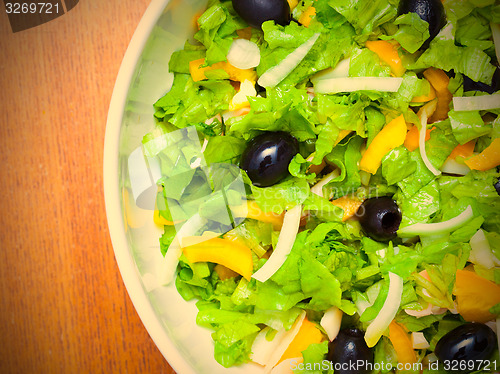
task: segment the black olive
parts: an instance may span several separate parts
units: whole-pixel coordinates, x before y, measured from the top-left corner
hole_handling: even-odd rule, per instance
[[[456,370],[450,370],[450,372],[457,373],[469,373],[473,371],[478,370],[482,360],[487,360],[496,348],[496,335],[492,329],[486,325],[481,323],[466,323],[450,331],[441,338],[436,345],[435,352],[436,355],[442,363],[446,364],[446,362],[450,363],[450,368],[456,367]]]
[[[274,20],[276,24],[284,26],[290,24],[291,14],[290,7],[287,0],[232,0],[233,7],[237,14],[251,26],[260,29],[263,22],[270,20]]]
[[[352,328],[341,330],[337,336],[328,346],[328,350],[327,359],[333,363],[335,374],[366,374],[372,371],[367,370],[367,366],[373,365],[374,355],[373,350],[366,345],[364,338],[364,332],[358,329]]]
[[[500,179],[498,179],[496,183],[495,182],[494,186],[496,190],[498,195],[500,195]]]
[[[297,153],[299,148],[297,139],[285,132],[267,132],[253,138],[249,143],[243,153],[241,158],[240,167],[245,170],[252,182],[255,186],[264,187],[270,186],[277,183],[289,175],[288,167],[290,162]]]
[[[426,49],[431,41],[439,32],[446,23],[446,15],[444,7],[441,0],[401,0],[398,9],[398,16],[409,13],[416,13],[423,20],[429,23],[429,32],[430,36],[424,43],[420,49]]]
[[[480,82],[476,82],[464,75],[464,81],[463,83],[464,87],[464,91],[480,91],[485,92],[489,94],[492,94],[500,89],[500,68],[497,67],[493,75],[492,83],[490,85]]]
[[[387,196],[382,197],[377,197],[366,199],[359,208],[357,214],[361,225],[366,234],[371,238],[378,241],[387,241],[393,239],[397,236],[397,231],[401,222],[402,216],[398,206],[394,200]]]

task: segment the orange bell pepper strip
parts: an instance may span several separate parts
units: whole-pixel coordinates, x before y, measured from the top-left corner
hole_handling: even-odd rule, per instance
[[[459,156],[465,158],[470,157],[473,155],[474,147],[475,149],[476,140],[472,140],[462,145],[460,144],[459,144],[454,148],[452,152],[449,156],[450,159],[454,159]]]
[[[410,129],[407,134],[404,142],[404,146],[411,152],[419,148],[419,131],[418,127],[414,125]],[[435,129],[435,127],[430,128],[432,129],[427,129],[426,132],[425,141],[429,140],[430,138],[431,131]]]
[[[347,195],[332,201],[332,204],[339,207],[344,211],[342,220],[343,222],[351,218],[355,215],[362,203],[361,201]]]
[[[239,69],[233,66],[228,62],[224,61],[216,63],[210,66],[202,67],[205,63],[205,58],[194,60],[189,62],[189,70],[192,78],[195,82],[207,79],[205,72],[207,71],[220,69],[225,71],[229,75],[229,79],[233,81],[237,81],[242,82],[246,80],[255,81],[257,80],[257,75],[254,69]]]
[[[474,271],[464,270],[457,270],[455,283],[453,293],[456,297],[457,310],[466,321],[470,321],[485,323],[495,318],[495,316],[489,312],[489,309],[500,302],[500,286],[478,275]]]
[[[384,127],[375,137],[361,158],[359,165],[360,170],[362,170],[372,174],[375,174],[380,166],[384,156],[393,149],[403,144],[407,133],[407,126],[402,114],[400,116],[394,119],[384,126]]]
[[[202,262],[210,262],[220,264],[232,270],[237,273],[242,275],[245,279],[250,280],[253,268],[253,265],[251,249],[235,241],[218,238],[214,238],[190,246],[184,247],[183,252],[186,257],[191,263]]]
[[[465,163],[470,169],[482,171],[488,170],[500,165],[500,138],[498,138],[493,140],[491,144],[479,154],[469,159],[465,160]]]
[[[427,69],[423,72],[424,77],[428,80],[436,92],[436,96],[438,100],[436,110],[430,118],[430,122],[436,122],[448,118],[449,105],[452,100],[452,95],[448,88],[449,78],[443,70],[431,67]]]
[[[305,318],[302,323],[300,328],[297,334],[281,357],[279,363],[285,360],[298,357],[302,357],[302,352],[308,348],[311,344],[315,344],[323,342],[324,337],[322,333],[314,323]]]
[[[302,13],[298,20],[300,24],[301,24],[306,27],[308,27],[312,19],[316,14],[316,9],[312,6],[310,6],[307,10]]]
[[[397,354],[398,362],[403,364],[410,363],[416,363],[417,359],[415,351],[412,345],[411,340],[407,333],[403,327],[394,321],[392,321],[389,326],[389,338]]]
[[[423,95],[417,96],[412,98],[411,103],[424,103],[432,100],[436,98],[436,92],[432,85],[430,85],[429,88],[429,92],[426,96],[425,94]]]
[[[376,40],[374,41],[367,41],[365,44],[366,47],[375,53],[379,56],[380,60],[387,64],[391,69],[392,73],[397,77],[401,77],[405,73],[406,69],[403,65],[402,61],[398,53],[399,44],[383,40]]]

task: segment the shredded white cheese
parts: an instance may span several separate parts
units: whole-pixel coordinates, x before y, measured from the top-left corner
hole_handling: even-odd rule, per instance
[[[389,289],[387,297],[378,315],[370,324],[366,330],[365,335],[365,341],[368,347],[372,347],[375,346],[395,316],[400,306],[403,289],[403,278],[396,274],[389,271]]]
[[[276,247],[267,262],[256,272],[251,277],[261,282],[265,282],[267,280],[282,266],[289,254],[293,246],[299,227],[302,210],[302,206],[299,204],[286,212],[284,216],[283,224]]]
[[[330,94],[342,92],[351,92],[363,90],[368,90],[382,92],[397,92],[399,89],[403,79],[395,77],[342,77],[338,78],[334,78],[319,80],[314,85],[315,93],[324,94]]]
[[[273,87],[277,85],[289,74],[295,69],[308,53],[311,49],[320,35],[320,33],[316,33],[304,43],[297,48],[276,65],[269,69],[259,78],[257,82],[260,86],[268,88],[269,87]]]
[[[454,111],[462,111],[485,110],[490,110],[500,108],[500,93],[497,93],[489,95],[485,95],[466,97],[454,97],[453,101]]]

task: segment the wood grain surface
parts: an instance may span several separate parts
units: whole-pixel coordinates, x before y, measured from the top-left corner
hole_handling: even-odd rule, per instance
[[[41,26],[12,34],[3,4],[0,5],[0,237],[0,346],[0,373],[174,373],[153,343],[129,300],[116,264],[108,232],[103,199],[102,172],[103,146],[107,111],[116,76],[126,48],[141,17],[149,4],[149,0],[81,0],[77,6],[65,15]]]

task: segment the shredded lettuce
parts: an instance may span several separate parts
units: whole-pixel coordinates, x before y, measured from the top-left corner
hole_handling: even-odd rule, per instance
[[[325,311],[334,305],[344,312],[343,325],[365,329],[380,315],[389,291],[389,275],[404,279],[395,320],[410,332],[423,332],[432,346],[418,358],[432,351],[440,337],[463,322],[449,312],[417,318],[406,313],[404,309],[420,311],[431,305],[454,310],[453,289],[456,271],[468,265],[471,237],[480,229],[484,230],[494,257],[499,259],[500,201],[494,185],[500,176],[496,167],[486,171],[471,170],[467,175],[434,174],[426,167],[419,150],[409,151],[404,144],[383,155],[381,166],[373,176],[359,171],[358,162],[383,127],[402,113],[408,125],[420,123],[414,98],[430,94],[430,82],[422,77],[422,71],[430,67],[444,70],[450,78],[448,88],[455,98],[482,94],[464,92],[464,76],[489,85],[497,64],[489,23],[500,23],[500,6],[493,0],[449,0],[444,3],[448,23],[427,48],[428,24],[414,13],[397,16],[397,0],[321,0],[300,2],[292,13],[294,18],[286,27],[267,20],[260,29],[247,29],[247,24],[234,11],[230,1],[210,0],[206,10],[197,20],[199,27],[192,40],[170,57],[169,69],[174,78],[171,89],[154,104],[157,127],[143,137],[142,148],[148,161],[157,162],[161,170],[156,203],[159,216],[175,224],[165,224],[159,247],[165,256],[178,228],[196,213],[206,222],[199,232],[210,231],[230,235],[252,250],[253,273],[265,264],[280,235],[279,224],[266,221],[265,217],[232,217],[227,206],[237,206],[252,199],[263,212],[280,214],[300,204],[303,208],[301,226],[290,253],[279,269],[265,283],[236,276],[223,280],[212,262],[191,263],[181,254],[175,284],[180,295],[186,300],[198,299],[197,323],[212,330],[215,359],[225,368],[248,362],[256,335],[266,327],[271,329],[270,335],[290,329],[304,309],[310,322],[318,324]],[[248,98],[249,108],[229,113],[229,104],[239,89],[238,82],[229,81],[229,73],[222,69],[206,71],[206,79],[195,82],[190,75],[189,62],[204,58],[207,66],[225,60],[232,41],[244,34],[259,46],[261,61],[255,69],[258,78],[277,65],[313,36],[318,38],[303,59],[273,87],[256,87],[257,96]],[[475,152],[482,152],[500,133],[498,109],[448,111],[448,118],[429,124],[430,138],[425,143],[427,157],[433,166],[440,169],[457,145],[476,140]],[[414,224],[445,222],[470,207],[471,216],[463,225],[432,236],[378,242],[367,236],[357,218],[344,220],[344,210],[356,215],[357,201],[386,195],[395,200],[402,214],[401,229]],[[262,132],[287,131],[299,141],[299,151],[288,166],[290,175],[274,185],[265,188],[254,186],[238,165],[249,140]],[[323,94],[315,89],[313,76],[336,66],[339,61],[349,58],[348,78],[393,77],[390,67],[364,45],[367,40],[390,40],[400,43],[398,53],[406,69],[397,92],[363,91]],[[323,361],[329,348],[327,341],[307,347],[302,353],[306,373],[321,374],[306,365]],[[385,330],[374,349],[375,362],[397,363],[396,353]],[[317,12],[308,28],[295,21],[312,4]],[[477,274],[500,283],[500,271],[476,268]],[[323,187],[324,197],[311,192],[311,187],[329,175],[336,175]],[[343,209],[331,201],[342,198]]]

